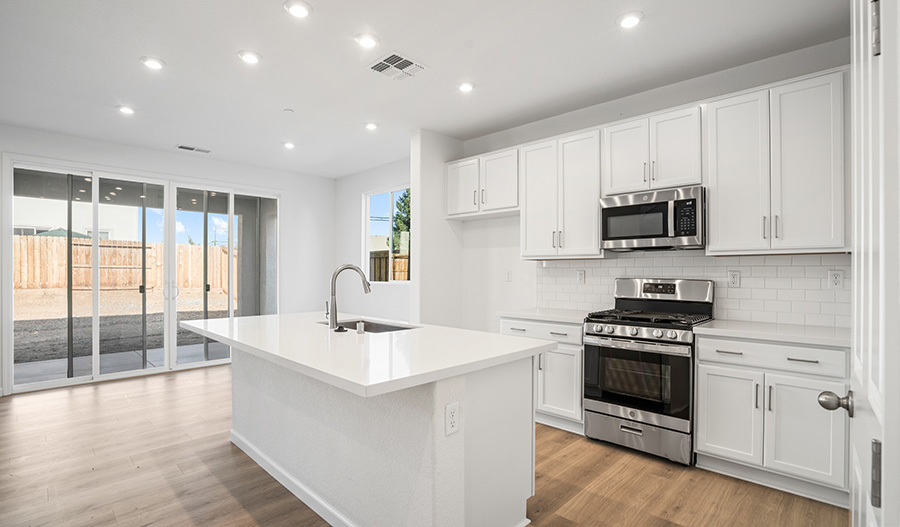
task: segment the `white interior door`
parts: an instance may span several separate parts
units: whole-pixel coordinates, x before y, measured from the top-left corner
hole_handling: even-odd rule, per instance
[[[854,0],[852,4],[852,166],[854,191],[853,306],[853,342],[851,388],[854,396],[854,416],[850,421],[850,478],[852,523],[854,527],[900,525],[900,381],[900,335],[895,329],[900,316],[900,211],[900,178],[898,174],[898,124],[900,120],[898,109],[898,82],[900,10],[895,2]],[[872,31],[873,9],[880,9],[881,55],[874,56]],[[873,448],[880,451],[880,482],[873,483]]]

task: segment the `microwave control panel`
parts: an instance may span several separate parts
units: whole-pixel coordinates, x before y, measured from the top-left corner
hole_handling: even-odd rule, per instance
[[[687,199],[685,200],[675,200],[675,232],[677,237],[688,236],[697,236],[697,222],[698,214],[697,199]]]

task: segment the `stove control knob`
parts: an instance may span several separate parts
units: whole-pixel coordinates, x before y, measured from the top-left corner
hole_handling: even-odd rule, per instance
[[[608,324],[605,328],[606,333],[607,333],[611,334],[615,332],[615,328],[613,326],[609,325]]]
[[[663,331],[660,329],[655,329],[652,334],[654,338],[662,338],[663,336]]]
[[[635,336],[638,334],[638,330],[636,327],[632,327],[628,329],[628,334],[631,336]]]
[[[677,338],[678,334],[677,332],[673,330],[669,330],[666,334],[667,338],[672,339],[674,339],[673,340]]]

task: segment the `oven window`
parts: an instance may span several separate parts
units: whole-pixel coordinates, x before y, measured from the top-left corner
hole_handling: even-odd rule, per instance
[[[607,217],[607,237],[612,239],[631,238],[645,236],[661,237],[665,234],[664,227],[664,216],[662,212],[654,212],[646,214],[617,216]]]
[[[605,361],[604,375],[605,379],[604,390],[627,396],[634,397],[668,405],[671,401],[671,367],[667,364],[640,362],[615,358],[610,358]]]

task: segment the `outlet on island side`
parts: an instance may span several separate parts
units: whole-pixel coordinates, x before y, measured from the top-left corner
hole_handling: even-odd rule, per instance
[[[459,402],[454,402],[446,405],[445,410],[445,435],[448,436],[459,431],[460,426],[459,415]]]

